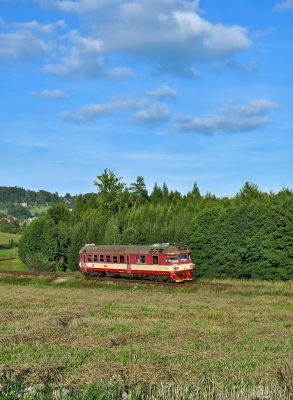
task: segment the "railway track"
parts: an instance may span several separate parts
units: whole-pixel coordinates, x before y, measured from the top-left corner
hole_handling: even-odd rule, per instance
[[[125,283],[148,286],[152,287],[156,286],[172,288],[185,288],[189,286],[192,287],[192,286],[209,290],[217,291],[242,290],[266,290],[270,288],[275,289],[274,284],[270,287],[258,284],[252,284],[248,285],[243,282],[243,283],[236,282],[231,284],[218,282],[202,281],[187,281],[179,283],[171,282],[162,282],[147,280],[130,278],[108,277],[87,277],[78,272],[74,273],[52,272],[31,271],[23,270],[16,271],[10,270],[0,270],[0,274],[20,276],[43,276],[59,278],[60,277],[64,278],[69,277],[77,279],[84,279],[99,282],[103,282],[106,284],[121,283]]]
[[[155,286],[174,287],[178,287],[195,285],[199,287],[205,287],[205,288],[219,291],[228,290],[236,287],[234,285],[221,283],[209,282],[187,281],[181,283],[169,282],[162,282],[146,280],[130,278],[108,277],[88,277],[84,276],[80,273],[73,273],[51,272],[39,271],[15,270],[0,270],[0,274],[8,275],[21,276],[40,276],[55,277],[57,278],[62,277],[64,278],[69,277],[73,277],[76,279],[83,279],[95,281],[99,282],[112,283],[118,282],[122,283],[126,283],[144,285]]]

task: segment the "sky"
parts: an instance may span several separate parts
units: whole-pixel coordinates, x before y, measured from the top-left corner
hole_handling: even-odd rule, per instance
[[[41,189],[61,195],[95,192],[94,181],[107,167],[129,185],[142,175],[150,194],[156,182],[160,187],[165,182],[170,190],[186,194],[196,182],[202,195],[210,193],[219,197],[234,196],[246,182],[254,183],[263,191],[276,193],[284,188],[293,188],[293,78],[293,0],[90,0],[0,0],[0,186],[15,186],[37,191]]]

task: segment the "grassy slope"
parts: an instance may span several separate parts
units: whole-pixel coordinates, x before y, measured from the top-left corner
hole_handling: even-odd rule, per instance
[[[48,209],[48,206],[40,205],[42,206],[30,206],[28,207],[30,211],[32,214],[33,216],[37,211],[40,215],[42,212],[46,213]],[[6,215],[7,211],[7,208],[0,208],[0,213],[5,213]]]
[[[290,361],[293,348],[293,325],[292,321],[293,299],[291,288],[278,287],[254,289],[244,287],[236,290],[232,287],[227,291],[213,291],[186,284],[166,287],[137,286],[128,282],[107,284],[91,282],[73,281],[72,285],[82,287],[78,288],[64,287],[69,283],[48,285],[43,278],[29,280],[30,285],[18,286],[7,284],[9,278],[0,278],[1,319],[0,330],[0,357],[3,370],[15,377],[15,371],[20,371],[27,382],[42,382],[43,376],[49,376],[50,381],[67,385],[119,381],[122,385],[140,382],[159,385],[177,385],[181,391],[189,384],[206,391],[213,386],[220,393],[228,393],[242,392],[241,398],[257,398],[257,390],[280,391],[277,378]]]
[[[22,235],[17,234],[13,234],[0,232],[0,244],[4,244],[5,245],[9,244],[11,239],[13,239],[14,242],[18,242],[20,239]]]
[[[0,269],[3,270],[20,270],[27,269],[23,264],[19,258],[18,255],[18,248],[13,247],[15,248],[9,249],[1,249],[0,247]],[[5,245],[9,244],[11,239],[16,243],[20,240],[21,236],[22,235],[5,233],[0,232],[0,244],[4,244]]]

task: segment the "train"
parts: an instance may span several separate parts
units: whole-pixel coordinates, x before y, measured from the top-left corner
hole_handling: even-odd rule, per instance
[[[79,250],[79,267],[83,275],[91,277],[118,277],[142,279],[163,282],[182,282],[192,280],[193,278],[194,265],[191,259],[191,250],[187,245],[181,243],[165,243],[147,244],[125,245],[104,245],[86,244]]]

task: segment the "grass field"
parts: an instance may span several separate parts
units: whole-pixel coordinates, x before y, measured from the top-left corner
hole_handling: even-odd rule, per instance
[[[28,268],[21,262],[21,261],[18,256],[18,248],[13,248],[11,249],[0,249],[0,270],[24,270]]]
[[[23,270],[28,268],[22,263],[18,256],[18,248],[12,247],[14,248],[2,249],[0,247],[0,270]],[[11,243],[11,239],[16,243],[20,240],[21,236],[22,235],[4,233],[0,232],[0,244],[3,245],[7,245]]]
[[[39,384],[38,390],[51,390],[49,399],[55,389],[60,394],[55,398],[106,399],[251,399],[287,399],[292,394],[293,308],[293,293],[290,285],[264,285],[257,288],[243,284],[232,285],[225,290],[206,289],[190,284],[163,286],[137,285],[130,282],[109,284],[83,280],[53,281],[43,277],[39,278],[0,276],[0,349],[1,373],[5,383],[20,385],[18,391]],[[84,394],[88,387],[97,395]],[[61,397],[61,390],[67,390],[68,397]]]
[[[11,239],[16,243],[19,242],[20,239],[22,235],[17,234],[13,234],[0,232],[0,244],[2,244],[6,245],[10,243]]]
[[[32,214],[34,216],[37,211],[40,215],[42,212],[46,213],[49,207],[47,206],[41,205],[43,206],[29,206],[28,208]],[[0,208],[0,213],[8,214],[7,213],[7,208]]]
[[[32,215],[35,215],[36,211],[37,212],[40,214],[44,212],[45,213],[46,213],[49,207],[47,206],[32,206],[34,207],[29,207],[29,209]]]

